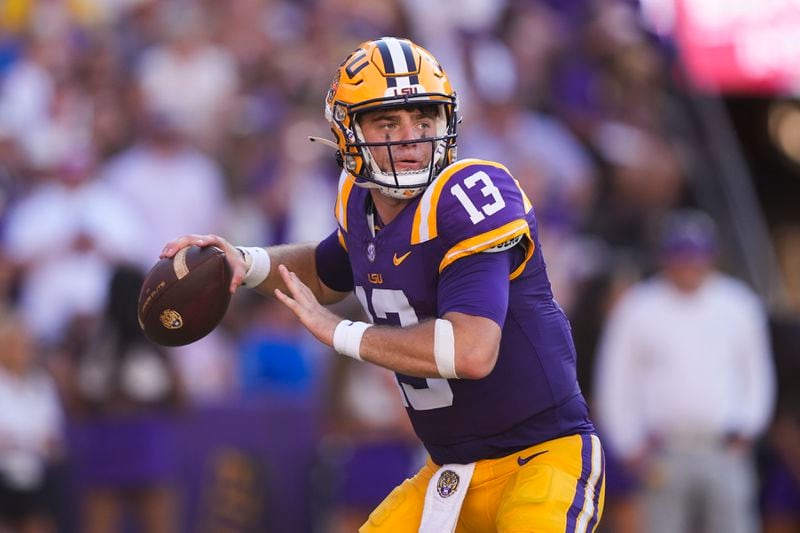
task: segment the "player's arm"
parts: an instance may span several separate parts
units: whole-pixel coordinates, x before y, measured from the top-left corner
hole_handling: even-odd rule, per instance
[[[245,253],[218,235],[194,235],[180,237],[166,244],[161,253],[161,257],[172,257],[182,248],[193,245],[202,246],[217,246],[224,251],[233,273],[230,290],[233,292],[244,283],[249,272],[253,271],[254,264],[267,274],[264,280],[247,287],[266,295],[271,295],[275,289],[287,290],[283,280],[273,265],[283,264],[290,268],[314,294],[318,301],[325,305],[335,303],[341,300],[347,295],[347,291],[337,291],[326,285],[319,277],[317,267],[319,258],[318,248],[331,239],[329,238],[320,243],[289,244],[258,248],[247,247]]]
[[[493,369],[497,359],[501,334],[501,329],[498,324],[487,318],[452,311],[441,318],[451,325],[443,325],[437,321],[427,321],[412,327],[404,328],[385,326],[372,327],[365,332],[360,345],[361,358],[405,375],[429,378],[451,377],[446,370],[446,352],[452,349],[455,376],[464,379],[479,379],[487,376]],[[452,328],[452,333],[442,332],[442,328]],[[442,370],[438,365],[445,365]]]
[[[272,246],[264,248],[269,258],[270,270],[266,278],[256,286],[250,288],[264,295],[273,295],[275,289],[287,290],[282,278],[272,266],[282,264],[292,268],[296,268],[295,272],[304,283],[309,286],[314,294],[323,305],[328,305],[341,301],[348,293],[333,290],[322,281],[317,269],[317,249],[320,243],[307,243],[303,244],[291,244]],[[245,260],[254,261],[253,256]]]
[[[276,296],[289,307],[318,339],[346,355],[374,363],[400,373],[412,376],[479,379],[489,374],[496,363],[500,344],[501,328],[507,312],[509,287],[508,275],[524,256],[524,250],[508,250],[497,254],[478,254],[460,259],[448,267],[440,277],[438,290],[440,319],[427,321],[410,327],[376,326],[345,321],[324,308],[315,301],[310,289],[299,282],[299,278],[283,266],[278,267],[292,296],[276,291]]]

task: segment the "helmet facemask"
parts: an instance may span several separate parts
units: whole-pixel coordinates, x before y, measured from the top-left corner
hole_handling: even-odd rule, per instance
[[[346,144],[348,148],[353,149],[363,158],[362,171],[359,176],[366,178],[369,187],[373,186],[379,189],[381,193],[392,198],[409,199],[421,194],[447,164],[448,145],[454,141],[454,135],[448,134],[448,128],[445,104],[433,104],[427,103],[421,105],[426,106],[436,105],[434,121],[434,137],[393,141],[379,141],[367,142],[359,121],[364,112],[353,116],[350,123],[354,125],[354,142]],[[396,146],[426,144],[430,145],[428,161],[422,168],[410,170],[398,170],[395,163],[397,157]],[[373,153],[376,148],[386,149],[388,162],[387,168],[381,169]],[[368,172],[369,177],[362,176]]]

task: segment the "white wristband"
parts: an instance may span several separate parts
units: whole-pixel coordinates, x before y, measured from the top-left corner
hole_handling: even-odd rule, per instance
[[[354,322],[347,320],[342,320],[335,328],[333,339],[333,347],[339,353],[353,358],[358,360],[362,360],[360,353],[360,344],[365,331],[373,325],[363,322]]]
[[[271,261],[269,255],[265,249],[261,247],[236,247],[244,256],[247,269],[242,284],[243,287],[252,288],[256,287],[262,283],[269,275],[271,267]]]
[[[435,321],[434,338],[434,355],[437,369],[441,377],[448,379],[459,379],[456,373],[455,360],[455,343],[453,327],[450,321],[443,319],[438,319]]]

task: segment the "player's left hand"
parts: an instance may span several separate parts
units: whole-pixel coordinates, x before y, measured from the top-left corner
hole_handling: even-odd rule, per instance
[[[294,272],[290,272],[282,263],[278,268],[280,274],[291,295],[287,295],[277,288],[274,291],[276,298],[292,310],[306,328],[319,340],[329,346],[333,346],[333,337],[335,329],[342,318],[334,314],[320,304],[309,287],[304,284]]]

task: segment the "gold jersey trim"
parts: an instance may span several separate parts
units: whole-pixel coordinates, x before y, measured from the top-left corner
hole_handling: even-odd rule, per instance
[[[528,261],[533,256],[534,246],[530,233],[529,225],[525,219],[519,218],[493,230],[463,240],[452,247],[446,252],[439,266],[439,272],[458,259],[470,255],[486,250],[521,235],[525,236],[528,240],[525,260],[510,276],[511,280],[520,275]]]

